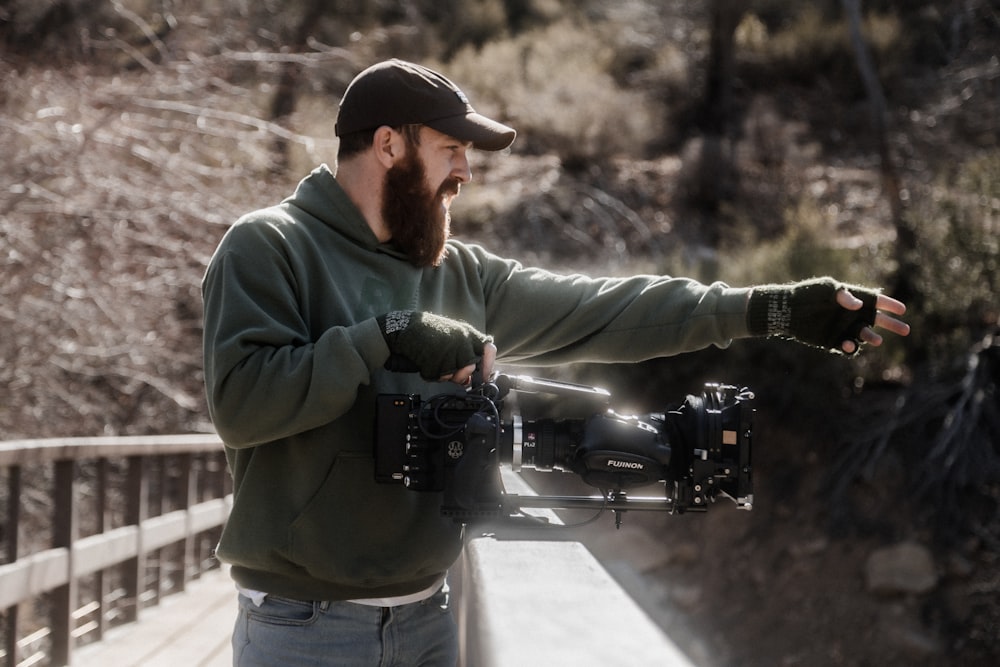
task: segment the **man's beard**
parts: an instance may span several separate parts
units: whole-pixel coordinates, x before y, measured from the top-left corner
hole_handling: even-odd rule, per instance
[[[449,178],[435,192],[431,192],[426,183],[425,168],[411,147],[406,157],[398,164],[390,168],[386,174],[383,191],[382,216],[389,230],[393,244],[408,257],[411,263],[420,268],[440,265],[446,254],[446,242],[450,235],[450,215],[444,201],[448,196],[458,194],[460,184],[457,179]]]

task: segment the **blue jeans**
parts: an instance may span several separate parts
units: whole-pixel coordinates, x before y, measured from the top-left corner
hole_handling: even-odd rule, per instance
[[[243,595],[239,596],[239,611],[233,635],[233,667],[455,667],[458,653],[456,624],[448,606],[447,592],[441,592],[424,601],[395,607],[371,607],[348,602],[306,602],[268,595],[259,608]]]

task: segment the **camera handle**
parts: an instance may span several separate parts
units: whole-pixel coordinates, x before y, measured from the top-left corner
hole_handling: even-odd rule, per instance
[[[501,396],[506,396],[509,391],[514,390],[525,393],[545,393],[557,396],[567,397],[584,398],[601,405],[606,405],[610,403],[611,395],[609,391],[602,388],[524,375],[518,375],[498,374],[492,381],[498,388]]]
[[[453,516],[467,518],[499,517],[503,509],[502,504],[503,488],[500,472],[497,447],[497,425],[480,412],[470,417],[465,426],[461,457],[455,467],[451,483],[446,485],[442,511]]]

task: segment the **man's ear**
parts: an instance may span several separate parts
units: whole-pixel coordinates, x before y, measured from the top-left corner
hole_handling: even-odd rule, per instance
[[[387,126],[381,126],[375,131],[373,139],[373,146],[376,157],[386,169],[390,168],[404,155],[405,149],[404,137],[398,132]]]

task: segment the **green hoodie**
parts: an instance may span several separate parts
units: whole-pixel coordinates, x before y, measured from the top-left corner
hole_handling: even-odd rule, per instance
[[[539,366],[579,362],[634,362],[715,345],[726,346],[732,338],[746,336],[746,290],[655,276],[606,279],[558,275],[492,255],[481,247],[451,240],[445,261],[437,268],[416,268],[391,246],[379,241],[326,166],[319,167],[301,182],[293,195],[279,205],[245,215],[227,232],[211,261],[203,282],[205,317],[204,359],[209,410],[226,451],[234,482],[234,504],[217,552],[242,587],[293,598],[335,600],[405,595],[427,588],[451,566],[462,548],[461,527],[439,514],[441,495],[374,483],[372,448],[375,398],[378,393],[414,393],[426,396],[455,390],[455,385],[422,382],[417,374],[390,373],[382,368],[390,354],[374,318],[392,310],[421,310],[463,320],[494,337],[500,363],[524,362]]]

